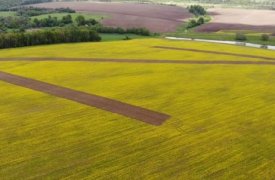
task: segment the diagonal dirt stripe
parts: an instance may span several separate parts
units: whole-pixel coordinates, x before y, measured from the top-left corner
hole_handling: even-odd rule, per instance
[[[158,126],[165,122],[170,116],[169,115],[132,105],[115,100],[79,91],[55,85],[40,81],[20,76],[0,71],[0,80],[12,84],[20,86],[34,90],[46,93],[52,95],[70,100],[83,104],[91,106],[108,111],[126,116],[132,118],[154,125]]]
[[[255,65],[275,65],[275,62],[259,61],[236,61],[216,60],[163,60],[155,59],[157,60],[151,59],[139,59],[141,60],[135,59],[117,59],[97,58],[38,58],[40,57],[34,58],[35,57],[25,58],[16,57],[14,58],[0,58],[0,61],[4,62],[7,61],[38,61],[36,62],[43,61],[52,61],[59,62],[57,61],[68,62],[93,62],[106,63],[110,62],[115,63],[138,63],[159,64],[192,64],[213,65],[250,65],[248,64]]]
[[[153,46],[153,48],[165,49],[172,50],[190,51],[194,52],[209,53],[219,55],[226,55],[242,57],[253,58],[268,60],[274,60],[275,62],[275,58],[268,57],[262,56],[251,55],[243,54],[232,53],[222,52],[215,51],[203,50],[188,48],[169,47],[165,46]]]

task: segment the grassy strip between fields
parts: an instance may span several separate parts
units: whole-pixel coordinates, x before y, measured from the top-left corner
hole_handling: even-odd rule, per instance
[[[188,32],[189,31],[184,31],[181,29],[174,33],[168,33],[164,35],[171,36],[189,38],[215,40],[232,41],[236,41],[236,33],[240,33],[244,35],[245,35],[246,39],[244,42],[260,44],[267,45],[275,45],[275,36],[272,36],[272,34],[268,34],[269,36],[269,40],[265,41],[262,40],[262,35],[266,33],[259,33],[248,31],[224,31],[213,33],[204,33],[192,31]]]

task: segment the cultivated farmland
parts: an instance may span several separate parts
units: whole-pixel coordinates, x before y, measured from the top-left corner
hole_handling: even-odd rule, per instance
[[[182,42],[157,39],[140,39],[138,40],[95,43],[65,44],[0,50],[0,72],[0,140],[0,177],[7,179],[59,178],[76,179],[86,178],[95,179],[250,179],[274,179],[275,133],[275,52],[266,50],[226,45],[220,45],[197,42]],[[65,97],[52,91],[53,86],[60,90],[82,93],[90,97],[94,95],[106,98],[161,114],[166,119],[160,124],[151,124],[123,114]],[[24,82],[36,82],[35,86],[27,87]],[[36,87],[38,82],[40,87],[48,87],[41,90]],[[94,98],[88,102],[95,102]]]
[[[107,18],[103,19],[102,23],[107,26],[129,28],[134,28],[139,27],[146,28],[154,32],[171,32],[175,31],[178,26],[182,24],[184,20],[189,18],[192,16],[187,9],[175,6],[161,5],[149,4],[127,3],[108,3],[74,2],[56,2],[52,3],[46,3],[31,5],[36,7],[55,8],[68,7],[77,11],[104,14],[108,16]]]
[[[216,32],[222,30],[247,30],[261,32],[275,32],[275,24],[274,20],[275,18],[275,14],[273,10],[265,10],[243,9],[221,8],[211,8],[213,9],[208,9],[209,14],[213,17],[212,18],[211,22],[202,26],[198,28],[198,31],[203,32]]]

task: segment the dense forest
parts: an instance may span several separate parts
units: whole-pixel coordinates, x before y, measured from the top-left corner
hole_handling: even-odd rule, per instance
[[[6,16],[0,17],[0,33],[3,32],[19,31],[24,31],[27,29],[35,28],[52,27],[62,27],[68,25],[72,25],[77,24],[77,21],[74,23],[71,14],[76,12],[73,10],[68,8],[48,9],[43,8],[23,7],[15,7],[17,8],[13,8],[8,12],[13,12],[15,15]],[[87,19],[87,20],[83,17],[81,16],[76,19],[76,21],[78,18],[82,19],[82,26],[86,25],[90,26],[99,23],[93,19]],[[65,15],[59,19],[57,17],[53,17],[50,15],[55,13],[65,13],[68,15]],[[38,19],[36,18],[32,19],[31,17],[36,16],[43,15],[45,14],[49,16],[45,18],[42,18]]]
[[[73,42],[83,42],[100,41],[101,39],[97,32],[94,30],[90,28],[82,27],[66,27],[68,28],[63,28],[49,29],[41,30],[30,32],[5,33],[0,34],[0,49],[7,48],[18,47],[29,46],[47,44],[66,43]]]

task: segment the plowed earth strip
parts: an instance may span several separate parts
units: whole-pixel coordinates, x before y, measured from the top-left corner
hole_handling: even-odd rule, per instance
[[[84,92],[78,91],[64,87],[59,86],[36,80],[16,75],[0,71],[0,80],[15,85],[27,88],[45,93],[56,96],[62,98],[70,100],[83,104],[94,107],[111,112],[123,115],[124,116],[136,119],[144,122],[149,124],[158,126],[165,122],[170,116],[169,115],[150,110],[140,107],[132,105],[115,100],[107,98],[92,94],[89,94]]]
[[[275,65],[275,62],[259,61],[235,61],[215,60],[166,60],[162,60],[142,59],[141,60],[135,59],[111,59],[91,58],[0,58],[0,61],[38,61],[36,62],[43,61],[52,61],[56,62],[60,61],[65,62],[96,62],[109,63],[107,62],[116,63],[139,63],[158,64],[191,64],[212,65]]]
[[[271,60],[275,61],[275,58],[267,57],[263,56],[259,56],[243,54],[231,53],[223,52],[211,51],[205,50],[201,50],[189,48],[180,48],[174,47],[158,46],[152,46],[155,48],[171,50],[175,50],[188,51],[194,52],[207,53],[218,55],[227,55],[241,57],[254,58],[267,60]]]

